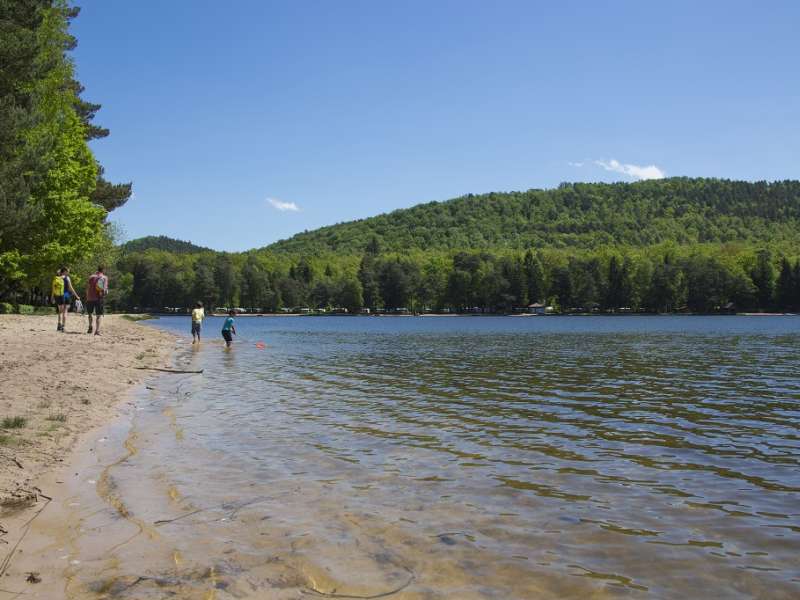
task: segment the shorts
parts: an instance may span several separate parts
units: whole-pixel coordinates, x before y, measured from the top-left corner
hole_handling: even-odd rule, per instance
[[[201,331],[201,322],[192,321],[191,326],[191,331],[192,335],[199,335]]]
[[[90,315],[94,312],[98,316],[102,316],[104,313],[104,301],[101,299],[97,300],[87,300],[85,307],[86,309],[86,314]]]
[[[67,304],[68,301],[66,300],[64,295],[57,295],[59,296],[54,296],[54,303],[57,305],[62,305]]]
[[[231,330],[222,330],[222,335],[226,342],[230,343],[231,341],[232,343],[232,335],[230,331]]]

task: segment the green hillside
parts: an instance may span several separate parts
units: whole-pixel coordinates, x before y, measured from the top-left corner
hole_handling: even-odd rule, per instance
[[[704,243],[797,241],[800,237],[800,181],[750,182],[710,179],[671,178],[631,183],[600,184],[596,183],[563,184],[556,189],[470,195],[444,202],[433,202],[361,220],[321,228],[266,246],[267,250],[285,253],[314,255],[321,252],[360,253],[374,235],[384,250],[403,251],[410,249],[427,250],[558,248],[592,249],[602,245],[647,246],[669,241],[682,245]]]
[[[147,238],[129,243],[116,264],[119,308],[188,307],[199,299],[211,306],[240,306],[260,310],[345,308],[349,311],[402,309],[505,313],[543,302],[563,312],[660,312],[796,311],[800,310],[800,181],[754,183],[711,179],[672,178],[663,180],[612,184],[563,184],[556,189],[466,196],[446,202],[433,202],[371,218],[317,229],[247,253],[217,253],[168,238]]]
[[[120,248],[123,253],[128,253],[141,252],[150,249],[156,249],[178,254],[187,254],[212,251],[210,249],[192,244],[191,242],[184,241],[164,236],[147,236],[129,241],[121,245]]]

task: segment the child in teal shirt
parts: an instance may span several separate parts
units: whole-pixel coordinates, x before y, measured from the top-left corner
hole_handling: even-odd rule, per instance
[[[227,347],[230,347],[232,342],[232,334],[235,335],[236,331],[234,324],[234,319],[235,311],[230,309],[229,315],[225,320],[221,331],[222,335],[225,340]]]

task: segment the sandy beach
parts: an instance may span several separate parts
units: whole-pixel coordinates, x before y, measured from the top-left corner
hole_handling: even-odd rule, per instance
[[[106,422],[116,413],[119,403],[127,398],[128,391],[154,373],[137,367],[167,366],[175,338],[153,328],[146,328],[121,316],[108,316],[103,319],[101,336],[86,335],[86,319],[70,314],[65,335],[56,331],[56,317],[7,315],[0,316],[0,513],[4,516],[37,502],[36,480],[66,462],[81,435]]]

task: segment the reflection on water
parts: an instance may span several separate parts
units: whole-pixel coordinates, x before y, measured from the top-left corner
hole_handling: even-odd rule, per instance
[[[183,358],[193,368],[205,368],[203,377],[165,378],[146,400],[135,423],[135,452],[109,472],[108,484],[129,514],[103,535],[133,540],[85,561],[71,585],[74,591],[90,589],[120,597],[162,597],[166,589],[188,598],[297,598],[299,594],[347,598],[732,597],[788,598],[800,595],[797,555],[800,550],[800,380],[798,376],[800,322],[793,319],[580,319],[386,319],[241,318],[237,323],[240,335],[229,353],[214,339]],[[156,325],[182,331],[189,321],[173,318]]]

